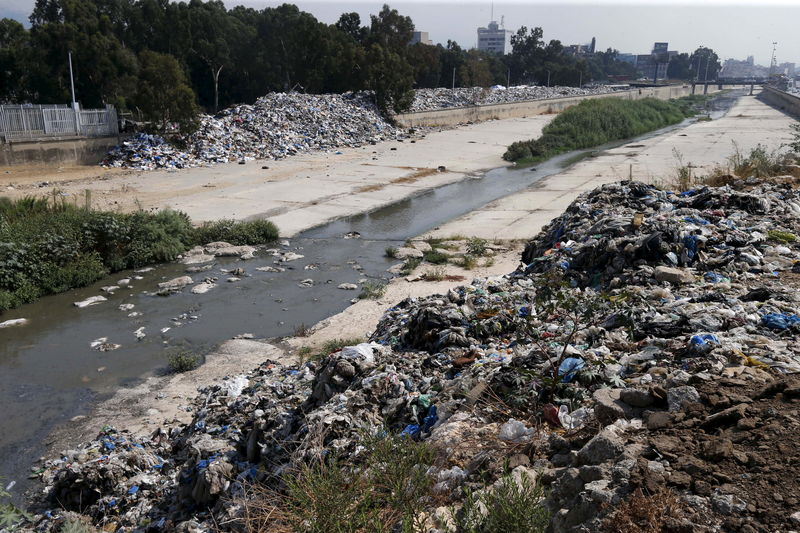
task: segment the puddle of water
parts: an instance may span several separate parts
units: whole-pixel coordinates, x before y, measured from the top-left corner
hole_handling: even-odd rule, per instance
[[[91,286],[52,296],[3,314],[3,319],[29,318],[28,326],[0,330],[0,405],[4,406],[3,431],[0,436],[0,479],[16,480],[15,495],[31,484],[24,482],[30,465],[44,450],[44,441],[53,428],[88,410],[95,401],[109,395],[121,386],[132,383],[165,367],[165,347],[182,346],[206,353],[222,340],[248,332],[261,339],[291,335],[300,325],[310,326],[345,309],[357,292],[337,289],[340,283],[357,283],[360,279],[388,277],[385,270],[397,261],[384,258],[384,249],[421,234],[499,198],[527,188],[538,181],[563,170],[564,163],[586,151],[578,151],[552,158],[533,169],[500,168],[487,172],[484,176],[447,185],[372,212],[339,220],[304,233],[292,241],[291,248],[305,256],[302,260],[281,264],[288,269],[281,273],[258,272],[256,267],[272,265],[275,258],[263,256],[247,261],[228,259],[218,261],[212,271],[191,274],[195,282],[211,276],[218,277],[218,287],[203,295],[194,295],[188,290],[165,298],[142,293],[154,290],[158,282],[185,274],[185,265],[160,265],[127,288],[109,296],[107,302],[81,310],[71,304],[100,293],[100,288],[132,274],[122,271]],[[88,344],[101,336],[123,347],[106,353],[92,350]],[[235,283],[226,283],[227,275],[219,270],[241,267],[250,275]],[[604,147],[617,146],[656,136],[686,125],[682,124]],[[736,95],[724,95],[714,112],[723,113],[734,103]],[[131,318],[117,307],[130,302],[141,316]],[[299,281],[310,278],[316,282],[313,288],[298,288]],[[361,233],[363,239],[342,239],[343,234],[354,231]],[[133,332],[143,326],[147,336],[138,342]],[[357,261],[364,271],[354,270],[348,261]],[[304,270],[306,265],[318,265],[315,270]]]

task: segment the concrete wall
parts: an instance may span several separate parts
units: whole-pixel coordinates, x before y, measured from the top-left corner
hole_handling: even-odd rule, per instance
[[[110,137],[82,138],[66,138],[35,141],[23,141],[0,143],[0,166],[9,166],[30,164],[36,165],[80,164],[93,165],[99,163],[103,158],[110,148],[120,143],[120,136]]]
[[[790,115],[800,118],[800,96],[784,92],[771,87],[765,86],[758,97],[770,105],[777,108]]]
[[[634,100],[649,97],[665,100],[693,94],[691,85],[681,86],[653,87],[614,92],[608,94],[559,98],[490,105],[462,107],[402,114],[398,114],[395,118],[403,127],[424,126],[452,126],[467,122],[477,122],[494,119],[512,118],[536,115],[557,113],[588,99],[610,97],[623,98]],[[709,92],[716,92],[716,88],[709,87]]]

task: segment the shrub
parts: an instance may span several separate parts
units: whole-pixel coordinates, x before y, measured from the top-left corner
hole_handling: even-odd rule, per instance
[[[467,240],[466,247],[467,253],[473,256],[482,256],[486,253],[487,249],[488,241],[484,239],[474,237]]]
[[[168,358],[167,362],[168,368],[171,373],[181,373],[193,370],[199,366],[201,362],[200,356],[190,353],[189,351],[177,349],[168,353]]]
[[[398,253],[398,248],[394,247],[387,247],[385,250],[385,256],[388,258],[396,258]]]
[[[533,163],[567,151],[597,146],[615,140],[629,138],[679,122],[694,113],[686,102],[662,101],[650,98],[632,101],[615,98],[603,98],[584,101],[562,112],[549,124],[543,130],[542,136],[537,139],[516,142],[509,146],[502,158],[519,163]]]
[[[369,282],[369,281],[362,284],[361,292],[358,297],[360,299],[370,299],[377,300],[384,296],[387,288],[388,283],[382,282]]]
[[[507,473],[491,488],[479,495],[468,491],[462,509],[454,514],[457,531],[465,533],[489,533],[507,531],[544,532],[550,521],[550,514],[541,503],[545,493],[542,486],[523,473],[517,477]]]
[[[422,263],[422,259],[417,257],[412,257],[405,260],[401,273],[403,275],[408,275]]]
[[[235,245],[254,245],[265,244],[277,240],[279,235],[277,227],[271,222],[267,220],[258,220],[239,222],[229,219],[223,219],[213,222],[207,222],[195,229],[194,236],[194,242],[198,244],[206,244],[211,242],[222,241]]]
[[[446,276],[445,269],[442,267],[439,267],[428,270],[421,277],[426,281],[443,281]]]
[[[475,256],[469,254],[462,256],[461,262],[461,266],[467,270],[471,270],[477,266],[477,260]]]
[[[449,261],[449,256],[435,249],[424,253],[423,258],[426,261],[432,264],[439,265],[445,264]]]
[[[423,530],[424,522],[423,510],[430,497],[433,480],[426,472],[435,459],[435,453],[429,445],[403,437],[365,436],[362,440],[363,451],[360,455],[360,464],[353,464],[331,457],[298,467],[295,471],[284,476],[285,493],[279,494],[263,489],[256,491],[256,497],[244,502],[244,531],[253,533],[264,531],[292,531],[304,533],[353,533],[365,531],[387,533],[394,531],[410,532]]]

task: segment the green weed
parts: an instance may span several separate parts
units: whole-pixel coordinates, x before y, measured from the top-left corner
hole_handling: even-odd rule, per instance
[[[385,250],[385,257],[390,258],[396,258],[398,253],[398,248],[394,247],[387,247]]]
[[[488,247],[488,240],[476,237],[474,237],[467,240],[466,245],[466,250],[468,254],[479,257],[484,255],[487,251]]]
[[[427,262],[432,264],[439,265],[445,264],[449,261],[449,256],[439,251],[434,249],[423,254],[423,259]]]
[[[201,364],[201,357],[186,350],[180,349],[176,349],[168,352],[167,359],[167,368],[172,373],[182,373],[196,369]]]
[[[368,281],[362,284],[361,291],[358,297],[360,299],[370,299],[375,300],[379,299],[385,295],[388,283],[381,281],[377,282]]]

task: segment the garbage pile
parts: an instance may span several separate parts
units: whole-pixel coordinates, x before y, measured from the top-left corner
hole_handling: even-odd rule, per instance
[[[110,429],[86,446],[45,464],[42,476],[50,501],[87,515],[106,531],[148,526],[163,530],[204,531],[236,527],[251,480],[280,491],[280,476],[294,466],[333,454],[346,463],[358,458],[364,433],[388,433],[426,442],[440,452],[441,461],[426,471],[437,480],[440,508],[430,509],[429,530],[449,532],[447,513],[460,507],[469,491],[484,490],[510,468],[544,484],[549,492],[539,503],[549,511],[553,531],[625,531],[638,509],[650,509],[675,531],[768,531],[792,529],[800,500],[798,455],[791,439],[800,437],[800,343],[800,301],[797,285],[800,256],[800,197],[790,183],[777,180],[736,189],[705,187],[678,194],[635,182],[614,183],[584,194],[527,245],[520,269],[507,275],[481,279],[439,295],[407,299],[388,309],[368,342],[337,351],[322,359],[288,367],[269,360],[251,373],[199,391],[190,425],[161,430],[141,440]],[[55,525],[65,515],[53,509],[39,517],[39,530]]]
[[[258,159],[279,159],[302,152],[334,149],[340,147],[356,147],[369,143],[375,143],[403,134],[382,118],[377,108],[366,93],[357,93],[316,95],[293,93],[272,93],[259,99],[252,105],[240,105],[231,107],[214,116],[205,115],[201,117],[199,129],[179,142],[187,148],[178,150],[158,136],[140,135],[111,150],[101,164],[107,167],[122,167],[143,170],[162,168],[187,168],[225,162]]]
[[[581,96],[607,93],[616,90],[602,86],[598,86],[590,88],[582,88],[563,86],[546,87],[542,86],[518,86],[510,87],[496,86],[488,89],[479,87],[449,89],[445,88],[416,90],[414,99],[410,112],[426,111],[456,107],[509,103],[531,100],[545,99],[572,96]]]

